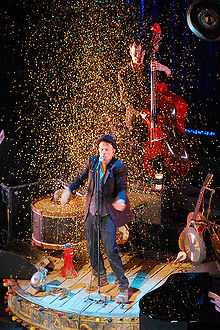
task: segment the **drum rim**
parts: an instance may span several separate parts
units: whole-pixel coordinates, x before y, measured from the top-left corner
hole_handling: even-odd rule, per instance
[[[42,197],[40,197],[38,198],[33,200],[31,206],[32,213],[34,213],[40,216],[41,217],[49,217],[54,219],[55,218],[64,219],[68,218],[73,219],[76,217],[84,217],[84,205],[83,208],[79,211],[77,212],[76,208],[74,208],[74,215],[72,211],[69,211],[64,214],[55,214],[51,211],[44,210],[40,210],[40,208],[34,205],[38,202],[43,201],[41,200],[51,199],[51,197],[50,195],[46,195]],[[84,202],[85,204],[85,199]]]
[[[73,242],[68,242],[61,244],[59,244],[49,243],[37,240],[34,236],[34,234],[32,234],[32,244],[33,244],[37,246],[41,247],[45,249],[53,249],[57,250],[64,249],[64,245],[67,243],[69,243],[74,247],[78,246],[80,242],[75,243]]]

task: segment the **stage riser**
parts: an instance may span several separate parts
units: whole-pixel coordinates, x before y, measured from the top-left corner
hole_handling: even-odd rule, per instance
[[[178,295],[184,293],[182,281],[190,292],[197,292],[197,287],[189,287],[184,274],[188,274],[187,277],[197,278],[196,274],[200,274],[201,270],[194,268],[195,273],[189,273],[192,269],[192,265],[188,263],[183,264],[171,263],[159,264],[155,262],[152,264],[143,261],[143,259],[134,258],[128,254],[123,255],[123,262],[130,285],[129,288],[129,303],[124,305],[118,304],[115,300],[118,294],[118,288],[112,277],[110,266],[106,262],[109,284],[101,289],[101,294],[108,299],[99,302],[97,292],[89,292],[88,287],[91,280],[92,272],[89,264],[84,264],[84,266],[78,269],[78,276],[73,278],[65,278],[60,274],[60,270],[63,265],[63,260],[55,257],[50,260],[55,266],[54,270],[48,274],[47,284],[44,291],[38,292],[30,286],[30,280],[8,280],[9,288],[8,305],[14,315],[28,328],[31,324],[39,330],[74,330],[78,329],[91,330],[95,329],[102,330],[139,330],[144,323],[143,330],[158,330],[153,327],[161,318],[160,313],[162,309],[163,320],[179,320],[175,323],[169,322],[165,323],[173,326],[172,330],[179,329],[177,326],[183,325],[181,321],[185,322],[188,318],[179,314],[178,305],[182,312],[182,299]],[[198,315],[190,308],[190,313],[186,312],[194,322],[192,314]],[[155,294],[160,292],[166,293],[159,297],[159,302]],[[214,274],[217,268],[214,263],[211,269]],[[181,283],[177,282],[173,285],[175,278],[181,278]],[[175,291],[175,295],[178,299],[174,299],[170,287]],[[176,310],[179,318],[174,316]],[[168,282],[168,293],[165,287]],[[202,273],[208,269],[203,267]],[[169,308],[166,306],[170,302]],[[150,304],[146,303],[150,300]],[[143,300],[144,304],[140,304]],[[166,330],[170,330],[167,326]]]
[[[87,317],[74,314],[67,315],[63,313],[59,312],[57,313],[53,310],[48,309],[44,309],[32,303],[27,300],[23,299],[19,296],[10,294],[8,301],[9,306],[14,315],[15,315],[25,323],[36,327],[40,330],[65,330],[69,329],[74,330],[82,329],[87,330],[91,330],[95,329],[100,330],[139,330],[139,318],[123,318],[119,319],[115,318],[114,319],[110,318],[94,317]]]

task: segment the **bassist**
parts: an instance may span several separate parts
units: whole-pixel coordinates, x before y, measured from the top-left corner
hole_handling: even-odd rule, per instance
[[[151,81],[150,76],[151,70],[159,70],[164,81],[167,77],[171,77],[171,70],[166,66],[156,61],[153,62],[152,69],[151,67],[150,54],[146,52],[144,45],[140,41],[134,40],[129,45],[129,53],[131,57],[131,62],[125,67],[120,70],[118,76],[120,97],[121,101],[125,108],[125,123],[128,130],[128,137],[127,141],[128,149],[128,158],[127,160],[130,176],[135,180],[143,181],[145,175],[144,164],[144,142],[146,141],[147,129],[146,125],[139,114],[142,109],[146,108],[146,102],[149,106],[149,97],[147,101],[147,96],[149,96],[151,91]]]

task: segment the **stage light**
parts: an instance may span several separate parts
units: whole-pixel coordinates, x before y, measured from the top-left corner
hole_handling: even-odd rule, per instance
[[[216,41],[220,40],[220,0],[197,0],[192,2],[187,11],[187,22],[189,27],[194,34],[198,37],[204,40],[209,41]]]
[[[213,131],[209,131],[198,129],[186,128],[185,131],[186,133],[194,135],[203,135],[212,137],[216,137],[217,135],[217,133]]]

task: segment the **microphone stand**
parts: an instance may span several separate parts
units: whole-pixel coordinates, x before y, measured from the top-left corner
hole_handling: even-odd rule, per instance
[[[100,234],[101,228],[100,230],[101,224],[101,218],[102,200],[102,194],[100,176],[100,163],[96,170],[95,175],[95,195],[96,211],[96,215],[97,233],[97,248],[98,258],[97,256],[98,262],[98,294],[100,294],[100,251]]]
[[[100,232],[101,222],[102,202],[102,190],[100,176],[100,169],[101,165],[99,161],[97,168],[96,166],[95,175],[95,204],[96,214],[97,234],[97,247],[98,273],[98,286],[97,293],[93,295],[90,295],[88,299],[94,301],[98,303],[102,303],[107,304],[108,300],[110,301],[111,299],[112,298],[104,295],[101,295],[100,288],[100,254],[101,256],[100,247]]]

